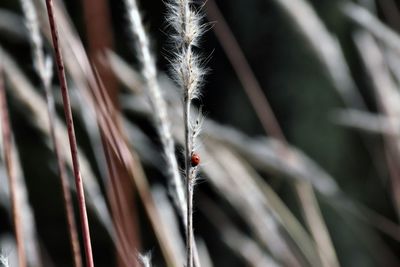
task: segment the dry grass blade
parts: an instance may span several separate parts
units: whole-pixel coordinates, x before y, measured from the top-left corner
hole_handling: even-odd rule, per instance
[[[185,257],[184,253],[185,251],[185,247],[180,233],[179,226],[179,222],[172,205],[168,198],[168,193],[162,186],[156,185],[152,187],[152,193],[155,203],[157,209],[160,215],[163,219],[163,223],[168,230],[169,231],[165,233],[168,234],[168,239],[172,241],[170,242],[171,246],[171,249],[174,250],[176,255],[179,255],[180,263],[179,261],[179,266],[183,266],[185,261]],[[142,157],[142,155],[139,156]]]
[[[120,142],[115,144],[115,137],[121,137],[119,130],[115,128],[114,121],[109,118],[109,111],[103,108],[108,105],[103,105],[96,107],[96,102],[99,98],[98,85],[83,46],[78,37],[72,25],[60,7],[56,1],[56,11],[62,25],[61,29],[64,35],[69,36],[60,40],[63,44],[62,47],[69,56],[65,58],[68,70],[76,84],[83,89],[87,89],[87,82],[93,88],[96,95],[96,101],[92,99],[92,96],[84,90],[80,90],[82,96],[93,110],[94,114],[99,114],[98,121],[102,131],[108,131],[107,141],[114,144],[112,147],[114,153],[121,154],[125,165],[132,179],[136,186],[156,235],[166,261],[169,266],[178,266],[178,256],[174,252],[170,250],[169,241],[165,233],[166,231],[160,223],[160,218],[150,193],[150,189],[143,170],[140,163],[135,155],[132,155],[133,151],[124,138],[120,138]],[[113,237],[112,225],[108,211],[105,206],[101,205],[95,209],[99,211],[98,215],[104,222]],[[103,203],[99,198],[101,195],[94,194],[92,197],[94,198],[93,202],[96,206]],[[86,173],[85,177],[90,174],[88,168],[85,168]],[[98,186],[94,183],[89,187],[93,190],[92,186]],[[44,32],[49,33],[48,29]],[[82,159],[82,153],[79,158]]]
[[[313,51],[318,57],[321,63],[325,68],[336,89],[342,98],[346,105],[352,106],[356,108],[360,108],[364,107],[364,101],[359,93],[351,75],[350,70],[347,64],[338,40],[331,34],[310,4],[304,0],[273,0],[286,13],[298,30],[309,44]]]
[[[121,155],[121,159],[130,175],[138,190],[139,195],[143,203],[163,252],[168,265],[178,266],[179,258],[171,249],[171,246],[168,245],[169,241],[166,232],[169,229],[165,229],[164,226],[159,224],[160,218],[150,191],[150,187],[147,181],[143,170],[137,156],[126,140],[125,134],[121,133],[122,129],[117,129],[114,123],[110,119],[107,113],[99,112],[103,109],[98,108],[99,113],[108,123],[101,122],[99,123],[102,130],[109,128],[112,136],[107,136],[107,138],[111,138],[118,141],[114,153],[117,153]],[[115,114],[115,109],[110,112]],[[108,96],[102,95],[106,98]]]
[[[24,14],[26,19],[26,23],[30,36],[34,65],[37,72],[41,80],[41,84],[45,92],[50,128],[50,135],[52,142],[55,155],[57,160],[59,178],[60,176],[65,211],[67,219],[67,223],[69,230],[69,234],[74,262],[74,267],[81,267],[82,263],[80,247],[75,219],[71,193],[69,187],[69,183],[64,160],[60,151],[60,147],[55,124],[55,115],[56,113],[53,92],[51,87],[52,71],[53,66],[50,59],[45,57],[43,49],[43,43],[40,31],[40,27],[35,8],[31,0],[22,0],[21,3]]]
[[[316,163],[302,152],[291,146],[285,145],[278,141],[270,138],[260,138],[256,140],[251,139],[238,131],[228,127],[223,127],[213,122],[209,121],[205,123],[205,134],[223,143],[228,144],[243,156],[249,160],[256,169],[269,173],[278,173],[283,175],[298,182],[305,181],[311,183],[316,190],[323,195],[327,196],[331,196],[340,192],[339,188],[335,180]]]
[[[29,110],[29,120],[45,135],[47,144],[50,146],[51,142],[49,137],[50,135],[49,130],[50,128],[49,119],[47,115],[46,103],[30,83],[27,78],[18,68],[15,61],[0,47],[5,65],[4,71],[13,90],[10,90],[13,96]],[[87,191],[89,204],[93,207],[98,217],[112,237],[113,236],[112,225],[107,207],[88,160],[83,152],[78,148],[78,152],[81,164],[81,170],[85,179],[85,190]],[[69,148],[67,130],[62,123],[60,119],[56,116],[56,130],[60,135],[60,144],[62,147],[61,151],[66,162],[72,170],[72,162],[69,152]],[[71,189],[75,190],[74,185]]]
[[[206,8],[208,19],[211,21],[216,21],[213,29],[216,35],[235,71],[242,84],[244,89],[256,112],[264,128],[271,136],[281,140],[285,139],[281,129],[275,117],[267,98],[265,96],[261,87],[243,53],[238,43],[226,22],[214,0],[210,0],[206,2]]]
[[[362,131],[374,134],[380,134],[388,136],[399,136],[399,131],[397,130],[400,126],[399,119],[395,118],[390,118],[384,115],[380,115],[364,111],[360,111],[351,109],[345,109],[343,110],[339,110],[334,112],[333,119],[335,122],[343,126],[358,129]],[[392,126],[396,125],[396,127]]]
[[[376,37],[383,41],[385,45],[389,47],[395,51],[400,56],[400,36],[394,31],[387,26],[369,11],[361,6],[350,2],[346,2],[342,7],[344,14],[351,20],[367,30]]]
[[[327,196],[339,193],[339,188],[335,180],[311,159],[293,146],[285,145],[277,140],[270,138],[266,138],[252,139],[239,131],[227,126],[221,125],[205,117],[203,133],[206,137],[205,140],[212,139],[231,146],[239,153],[248,158],[257,169],[269,173],[278,173],[297,182],[304,180],[310,182],[317,191],[323,195]],[[109,56],[110,64],[117,76],[133,93],[138,95],[129,100],[129,106],[124,105],[127,110],[131,111],[143,116],[148,116],[151,111],[149,106],[144,104],[143,97],[138,91],[130,87],[133,83],[129,81],[128,77],[137,77],[137,73],[131,68],[120,58],[114,54],[110,53]],[[169,81],[164,79],[163,84],[171,103],[169,111],[173,120],[174,129],[173,133],[178,140],[183,138],[180,132],[182,125],[181,121],[182,115],[177,108],[180,104],[179,97],[176,93],[176,88]],[[139,80],[135,79],[134,84],[141,88],[143,87]],[[291,157],[284,157],[288,154],[279,153],[283,150],[287,150]],[[121,72],[122,68],[125,71]]]
[[[365,66],[372,81],[380,112],[381,112],[390,118],[390,127],[393,132],[400,132],[397,127],[396,118],[399,118],[400,114],[400,94],[387,66],[379,47],[371,35],[366,32],[360,32],[355,35],[355,41]],[[392,180],[392,195],[397,211],[399,217],[400,215],[400,170],[396,163],[400,161],[400,141],[392,135],[385,136],[385,150],[386,158]]]
[[[55,20],[53,4],[52,0],[47,0],[46,4],[48,15],[52,36],[53,44],[55,52],[58,75],[62,92],[65,116],[68,128],[68,134],[70,145],[74,173],[77,192],[80,215],[86,258],[86,263],[88,267],[94,267],[88,220],[82,179],[79,164],[77,145],[72,115],[67,84],[62,56],[59,44],[57,28]]]
[[[211,256],[204,240],[200,238],[197,238],[196,241],[196,247],[198,250],[197,252],[199,256],[198,257],[200,260],[201,258],[201,263],[203,267],[214,267]],[[196,261],[196,259],[194,260]],[[196,264],[196,262],[194,263]],[[196,258],[196,255],[195,256]]]
[[[262,179],[258,175],[254,173],[253,176],[255,181],[260,188],[264,195],[270,207],[278,217],[283,227],[288,233],[296,244],[305,257],[312,266],[317,266],[322,265],[319,252],[314,241],[309,234],[285,204],[269,185]]]
[[[42,266],[42,260],[39,251],[43,248],[39,246],[38,240],[38,236],[33,208],[29,200],[28,190],[22,168],[16,145],[13,142],[12,147],[12,160],[15,164],[16,180],[17,190],[19,194],[19,201],[21,212],[20,211],[21,217],[25,247],[25,250],[27,265],[32,266]],[[11,203],[9,188],[5,166],[3,165],[5,161],[2,153],[1,158],[2,163],[0,169],[2,174],[0,183],[5,186],[0,187],[0,200],[1,204],[10,215],[12,218],[12,211],[10,203]],[[4,62],[5,66],[7,62],[5,53],[0,48],[3,62]],[[17,266],[17,259],[9,261],[12,266]],[[1,139],[0,144],[1,151],[3,151],[3,143]],[[1,245],[0,243],[0,248],[6,249]],[[12,251],[18,251],[15,247]],[[13,93],[13,90],[8,91]],[[11,137],[12,141],[15,138]],[[11,81],[8,78],[7,81]]]
[[[18,191],[17,180],[17,176],[15,163],[13,160],[12,136],[7,103],[3,70],[3,60],[0,58],[0,102],[1,122],[1,126],[3,146],[3,151],[5,163],[9,184],[12,209],[12,213],[14,226],[15,236],[17,244],[18,260],[18,266],[23,267],[27,266],[26,260],[25,247],[23,233],[23,229],[21,217],[20,193]]]
[[[238,76],[250,100],[254,107],[258,117],[262,124],[266,133],[278,139],[283,143],[287,142],[284,135],[262,90],[233,35],[214,1],[208,1],[208,15],[211,20],[216,20],[220,23],[215,26],[215,32]],[[322,217],[319,211],[319,207],[317,201],[308,201],[302,196],[309,195],[315,195],[312,186],[303,184],[299,185],[296,184],[295,187],[304,211],[304,213],[310,229],[319,229],[318,233],[325,237],[321,239],[318,234],[313,236],[320,245],[321,253],[328,255],[328,260],[327,264],[331,266],[339,266],[329,234]],[[282,146],[281,154],[285,155],[287,150],[285,146]],[[326,258],[322,254],[320,258]],[[313,200],[317,200],[314,196]],[[313,234],[317,232],[311,231]],[[312,214],[313,216],[309,218]]]
[[[175,146],[171,131],[170,120],[167,113],[167,106],[162,94],[160,86],[157,79],[157,72],[156,61],[150,49],[150,41],[144,28],[138,6],[136,0],[125,0],[125,4],[127,8],[131,31],[136,39],[136,50],[140,64],[141,73],[144,79],[146,86],[146,91],[153,111],[154,122],[161,140],[165,157],[167,162],[167,170],[170,177],[170,184],[173,189],[175,197],[174,199],[185,226],[187,222],[186,217],[186,200],[184,188],[175,153]]]
[[[248,266],[255,267],[260,267],[267,266],[276,267],[280,265],[271,258],[256,242],[246,235],[239,230],[233,225],[228,217],[219,209],[217,205],[207,198],[203,197],[199,205],[202,212],[206,213],[207,217],[218,231],[222,237],[222,240],[240,257],[245,261]]]
[[[329,235],[329,232],[325,223],[321,220],[322,216],[321,211],[318,205],[316,205],[317,201],[316,197],[314,193],[311,189],[311,185],[307,183],[301,183],[296,186],[296,189],[298,196],[301,200],[302,206],[302,210],[309,229],[317,245],[317,248],[320,254],[320,257],[324,266],[340,266],[337,257],[336,252],[333,246],[332,241]]]
[[[265,166],[272,166],[266,171],[271,172],[273,170],[279,173],[284,173],[288,176],[295,179],[302,179],[299,181],[309,181],[324,195],[329,196],[338,193],[338,187],[333,179],[303,154],[293,148],[286,146],[275,140],[270,140],[270,142],[262,142],[251,140],[242,136],[242,135],[232,129],[220,126],[206,119],[204,133],[207,137],[207,141],[211,138],[219,142],[228,144],[251,159],[251,162],[256,162],[258,166],[264,166],[260,169],[266,170]],[[117,65],[121,64],[120,60],[116,61],[115,55],[113,56],[114,68],[120,69]],[[305,252],[309,259],[314,258],[310,255],[309,250]],[[318,225],[322,231],[327,231],[322,225]],[[127,73],[128,71],[125,65],[121,65]],[[324,258],[326,259],[325,252],[322,252]],[[287,154],[281,152],[287,150]],[[327,249],[328,253],[333,250]],[[121,79],[127,81],[122,76]],[[292,230],[292,234],[297,230]],[[286,155],[290,154],[290,157]],[[289,157],[290,161],[287,160]]]
[[[241,163],[230,150],[215,142],[210,142],[202,153],[207,156],[210,160],[207,167],[204,171],[212,183],[225,198],[235,207],[246,222],[250,225],[252,230],[257,238],[271,253],[278,261],[287,266],[301,266],[300,262],[279,230],[279,224],[268,208],[263,205],[262,201],[263,197],[252,184],[251,179],[244,179],[249,176]]]

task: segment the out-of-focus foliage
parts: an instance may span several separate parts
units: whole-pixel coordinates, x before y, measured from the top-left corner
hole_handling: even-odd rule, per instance
[[[290,146],[318,166],[322,173],[337,183],[339,191],[329,195],[315,190],[318,203],[332,241],[340,266],[387,266],[400,263],[398,215],[400,211],[396,211],[395,182],[398,177],[389,171],[386,151],[392,149],[385,140],[387,136],[370,132],[346,122],[350,115],[338,111],[360,108],[349,104],[341,98],[337,87],[318,54],[297,23],[279,2],[291,2],[287,0],[221,1],[216,1],[240,45],[273,110]],[[250,266],[251,264],[224,240],[223,229],[235,228],[225,236],[242,234],[241,240],[250,239],[263,256],[270,257],[282,264],[264,241],[249,217],[263,214],[246,214],[241,203],[231,199],[218,185],[218,176],[211,182],[209,176],[216,173],[211,161],[218,162],[218,148],[230,150],[225,155],[233,154],[232,159],[243,163],[244,170],[250,165],[250,172],[263,181],[254,183],[261,192],[267,183],[279,198],[284,209],[280,210],[272,198],[267,198],[269,205],[280,211],[288,209],[295,217],[293,229],[305,235],[314,247],[316,242],[304,217],[304,207],[294,186],[304,179],[302,175],[310,171],[310,179],[319,179],[309,164],[291,168],[289,155],[285,166],[285,158],[271,141],[264,139],[265,133],[224,51],[210,27],[202,41],[199,51],[203,54],[209,70],[200,102],[208,119],[237,130],[241,138],[236,144],[226,135],[205,123],[204,146],[213,157],[202,156],[204,172],[195,192],[195,233],[204,242],[214,266]],[[59,183],[56,174],[56,161],[41,132],[31,120],[30,111],[13,93],[8,93],[12,124],[29,196],[28,200],[33,209],[42,257],[46,263],[52,263],[56,266],[71,266],[71,257]],[[319,17],[329,33],[337,39],[356,89],[365,102],[364,112],[385,115],[386,102],[378,98],[371,74],[361,56],[369,51],[360,51],[355,35],[359,33],[370,34],[385,58],[384,65],[390,68],[390,58],[400,61],[400,52],[366,26],[362,27],[345,11],[348,3],[355,3],[385,24],[399,40],[399,6],[391,0],[349,1],[295,0],[308,3]],[[146,103],[146,99],[135,96],[121,83],[120,101],[125,119],[141,132],[128,130],[133,147],[137,150],[152,188],[166,184],[165,175],[160,167],[163,163],[159,141],[146,107],[142,109],[137,103]],[[0,46],[16,60],[18,66],[42,95],[31,60],[30,48],[24,28],[19,1],[2,0],[0,4]],[[165,20],[166,9],[163,1],[140,1],[142,13],[156,53],[160,72],[168,73],[170,52],[168,26]],[[108,1],[111,14],[115,53],[135,68],[137,64],[132,43],[136,41],[131,37],[127,26],[126,15],[122,1]],[[95,266],[116,266],[116,257],[112,240],[94,210],[89,208]],[[135,192],[136,219],[141,245],[137,252],[152,251],[154,266],[164,266],[165,262],[152,227],[147,217],[142,201]],[[108,187],[100,180],[101,171],[96,164],[97,148],[93,148],[83,117],[76,112],[78,142],[93,167],[104,195]],[[86,48],[88,44],[82,1],[65,1],[68,12]],[[0,197],[0,248],[10,240],[5,238],[13,233],[7,200]],[[265,166],[257,162],[257,152],[251,159],[252,147],[268,150],[279,159]],[[282,231],[289,248],[295,247],[293,255],[301,254],[301,266],[319,266],[306,261],[299,244],[287,237],[290,227],[285,224]],[[399,81],[394,68],[387,72],[394,81],[395,89],[399,90]],[[229,176],[236,181],[247,181],[240,172],[236,178],[233,167]],[[399,157],[393,156],[395,169],[400,170]],[[53,52],[50,43],[46,41],[46,52]],[[79,90],[70,76],[73,92]],[[171,81],[161,82],[167,88],[172,88]],[[6,180],[1,176],[0,193]],[[303,227],[304,233],[296,227],[298,221]],[[12,258],[15,250],[4,252]],[[282,223],[283,214],[279,213],[277,221]],[[40,13],[45,24],[47,14]],[[81,105],[75,96],[74,106]],[[400,137],[396,131],[394,144]],[[59,117],[63,117],[60,104]],[[221,158],[219,164],[226,169]],[[165,93],[171,100],[175,97]],[[221,177],[220,181],[231,181]],[[4,26],[14,27],[11,31]],[[326,45],[321,42],[321,50]],[[7,90],[14,90],[10,85]]]

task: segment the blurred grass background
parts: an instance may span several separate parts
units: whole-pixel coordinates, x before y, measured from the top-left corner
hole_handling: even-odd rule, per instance
[[[338,125],[334,112],[345,107],[325,70],[302,35],[274,1],[260,0],[241,1],[237,0],[226,1],[218,0],[217,3],[231,28],[263,89],[290,144],[301,150],[333,177],[347,196],[393,221],[398,222],[390,193],[390,179],[384,158],[371,158],[361,136],[373,147],[382,147],[382,137]],[[29,192],[29,201],[33,207],[40,241],[47,251],[55,266],[72,266],[58,180],[49,177],[56,176],[55,159],[38,132],[29,121],[22,105],[10,98],[12,124]],[[231,126],[254,138],[265,134],[244,91],[212,30],[208,30],[201,44],[203,55],[208,58],[207,66],[210,70],[204,87],[202,99],[206,116],[222,124]],[[322,211],[342,266],[380,266],[371,251],[376,243],[370,236],[370,230],[351,217],[342,218],[324,198],[319,198]],[[354,25],[341,12],[340,6],[344,1],[309,0],[317,13],[330,31],[338,37],[354,79],[370,110],[378,111],[369,81],[361,63],[352,39]],[[168,72],[166,24],[164,18],[166,10],[162,0],[139,1],[148,31],[151,35],[158,60],[159,69]],[[195,230],[205,240],[215,266],[245,266],[216,236],[215,231],[204,212],[195,211]],[[114,39],[115,51],[134,66],[136,61],[129,32],[126,26],[124,6],[119,1],[109,1]],[[89,213],[96,266],[115,266],[115,257],[111,242],[93,214]],[[0,36],[0,44],[17,59],[19,65],[32,80],[37,83],[31,61],[29,45],[26,41],[8,35],[3,32]],[[299,220],[303,221],[297,198],[291,182],[280,177],[263,173],[264,177]],[[140,202],[136,199],[141,245],[141,249],[153,249],[156,266],[161,266],[160,253]],[[87,46],[85,21],[80,0],[65,1],[68,11],[83,41]],[[77,119],[78,142],[86,151],[89,158],[94,163],[94,155],[81,121]],[[12,233],[11,221],[4,209],[0,209],[0,236]],[[132,119],[148,134],[153,142],[158,142],[157,137],[149,121],[138,118],[133,115]],[[198,186],[196,200],[205,194],[218,201],[206,178]],[[377,233],[394,255],[400,255],[399,243],[386,235]],[[1,0],[0,8],[21,15],[19,2],[14,0]],[[150,180],[164,183],[159,173],[150,166],[145,166]],[[390,26],[381,4],[388,0],[376,0],[376,4],[379,18]],[[225,202],[217,203],[229,211],[238,223],[243,224]]]

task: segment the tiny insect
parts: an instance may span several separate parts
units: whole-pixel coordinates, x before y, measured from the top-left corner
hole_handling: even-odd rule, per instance
[[[191,158],[191,166],[194,167],[198,166],[200,162],[200,156],[196,153],[192,153]]]

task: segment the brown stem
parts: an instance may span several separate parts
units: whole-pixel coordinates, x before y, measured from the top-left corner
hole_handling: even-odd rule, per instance
[[[89,227],[86,208],[84,192],[83,183],[80,171],[77,148],[77,144],[75,135],[74,126],[67,84],[62,56],[58,38],[58,34],[55,20],[53,4],[53,0],[46,0],[46,5],[51,31],[53,45],[54,47],[56,60],[58,77],[59,77],[64,109],[65,117],[68,130],[68,134],[73,165],[77,194],[80,217],[82,228],[83,241],[84,243],[87,267],[94,267],[90,235]]]
[[[69,189],[69,185],[68,178],[65,165],[65,161],[60,151],[60,147],[56,132],[54,115],[56,111],[55,110],[54,97],[51,90],[49,83],[45,84],[43,81],[43,86],[45,90],[50,129],[51,140],[52,140],[54,152],[56,156],[58,167],[59,176],[61,181],[61,185],[63,197],[65,211],[69,230],[69,234],[75,267],[83,267],[79,242],[72,201],[71,193]]]
[[[18,257],[18,261],[19,267],[26,267],[25,244],[24,246],[23,229],[21,219],[20,211],[19,207],[20,207],[19,201],[20,197],[17,187],[17,176],[15,163],[12,155],[13,151],[11,130],[8,111],[8,108],[2,70],[2,65],[0,62],[0,104],[1,118],[4,158],[9,184],[11,201],[13,220],[14,224],[15,236],[17,245]]]

